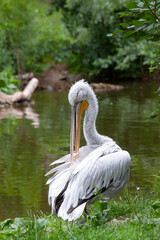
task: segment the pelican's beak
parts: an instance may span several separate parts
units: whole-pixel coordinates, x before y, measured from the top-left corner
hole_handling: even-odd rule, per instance
[[[80,132],[81,118],[83,110],[86,110],[88,107],[88,103],[85,99],[84,101],[78,102],[73,106],[72,107],[71,120],[71,124],[70,141],[70,150],[71,160],[70,165],[72,165],[74,159],[73,157],[74,149],[74,145],[75,147],[76,158],[78,158],[78,153],[80,145]]]

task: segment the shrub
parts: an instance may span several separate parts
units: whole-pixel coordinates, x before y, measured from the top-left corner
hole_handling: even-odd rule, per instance
[[[19,74],[28,71],[34,71],[36,74],[42,71],[47,62],[62,59],[65,54],[64,53],[65,46],[70,42],[70,38],[64,24],[61,20],[61,13],[56,11],[50,14],[50,4],[41,1],[35,0],[25,0],[21,1],[17,0],[2,0],[0,6],[0,32],[1,36],[0,43],[0,71],[2,71],[9,66],[14,74],[17,73]]]
[[[70,47],[70,54],[67,60],[72,70],[77,73],[81,73],[89,76],[100,75],[104,81],[111,78],[119,78],[121,77],[130,78],[142,76],[147,68],[143,67],[153,60],[154,55],[148,54],[148,48],[153,44],[150,40],[148,43],[145,39],[140,39],[133,35],[129,38],[124,38],[120,35],[114,35],[110,37],[106,34],[119,31],[119,24],[124,25],[122,17],[118,13],[126,9],[127,0],[114,0],[116,1],[96,0],[92,1],[86,0],[77,1],[73,0],[60,1],[58,0],[53,3],[63,11],[63,19],[71,35],[75,40]],[[131,20],[127,17],[128,24],[131,25]]]
[[[4,93],[11,94],[15,91],[18,90],[19,90],[18,84],[19,82],[19,80],[15,78],[9,70],[8,71],[4,70],[6,71],[0,72],[0,90],[4,92]]]

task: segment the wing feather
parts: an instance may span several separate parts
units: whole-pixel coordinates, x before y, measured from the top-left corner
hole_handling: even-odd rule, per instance
[[[105,146],[101,146],[88,155],[73,171],[69,180],[68,186],[64,194],[64,200],[59,210],[58,215],[61,216],[65,213],[70,212],[69,209],[75,209],[81,204],[90,199],[95,193],[97,187],[100,190],[105,188],[106,189],[114,186],[111,191],[115,192],[117,188],[121,185],[121,182],[126,175],[128,171],[130,164],[131,159],[129,153],[126,151],[122,151],[114,152],[108,155],[104,155],[106,149]]]
[[[69,162],[70,160],[70,154],[68,154],[55,161],[50,164],[50,166],[57,165],[55,164],[60,164],[65,162]]]

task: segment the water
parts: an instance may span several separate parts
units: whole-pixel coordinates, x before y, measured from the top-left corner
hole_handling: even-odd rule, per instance
[[[27,216],[39,210],[49,213],[50,211],[47,200],[48,187],[45,183],[47,179],[44,175],[50,169],[49,164],[53,161],[69,152],[70,116],[70,108],[67,96],[67,92],[62,92],[58,93],[49,91],[50,92],[35,92],[33,98],[35,104],[31,106],[18,108],[0,109],[0,206],[0,220],[12,217],[22,217]],[[104,93],[97,93],[100,107],[97,122],[97,130],[101,133],[111,137],[124,149],[130,152],[132,159],[130,183],[129,186],[132,185],[145,189],[150,186],[154,179],[153,175],[158,173],[160,169],[160,125],[158,119],[146,121],[144,117],[148,115],[156,108],[158,100],[155,92],[159,86],[154,83],[147,84],[141,83],[127,83],[124,90],[116,92]],[[80,144],[85,144],[83,136]],[[135,191],[135,188],[131,189],[131,191]]]

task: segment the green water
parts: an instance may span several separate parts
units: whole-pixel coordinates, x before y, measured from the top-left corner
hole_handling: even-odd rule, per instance
[[[4,110],[0,109],[0,220],[7,218],[16,217],[27,216],[37,211],[50,212],[47,200],[48,187],[45,183],[47,179],[44,175],[50,169],[49,164],[58,158],[69,152],[70,116],[70,108],[67,96],[67,92],[55,92],[49,91],[47,92],[36,92],[33,97],[35,104],[31,107],[27,107],[16,108],[17,113],[4,116]],[[160,125],[158,119],[145,120],[145,116],[149,115],[156,107],[158,100],[155,92],[159,86],[154,83],[147,84],[141,83],[127,83],[122,91],[106,93],[97,93],[99,104],[99,113],[97,121],[97,130],[101,133],[111,137],[124,149],[130,152],[132,159],[131,171],[129,187],[131,192],[136,191],[136,187],[143,189],[148,189],[154,181],[153,175],[160,171]],[[81,138],[81,145],[85,143],[84,138]]]

